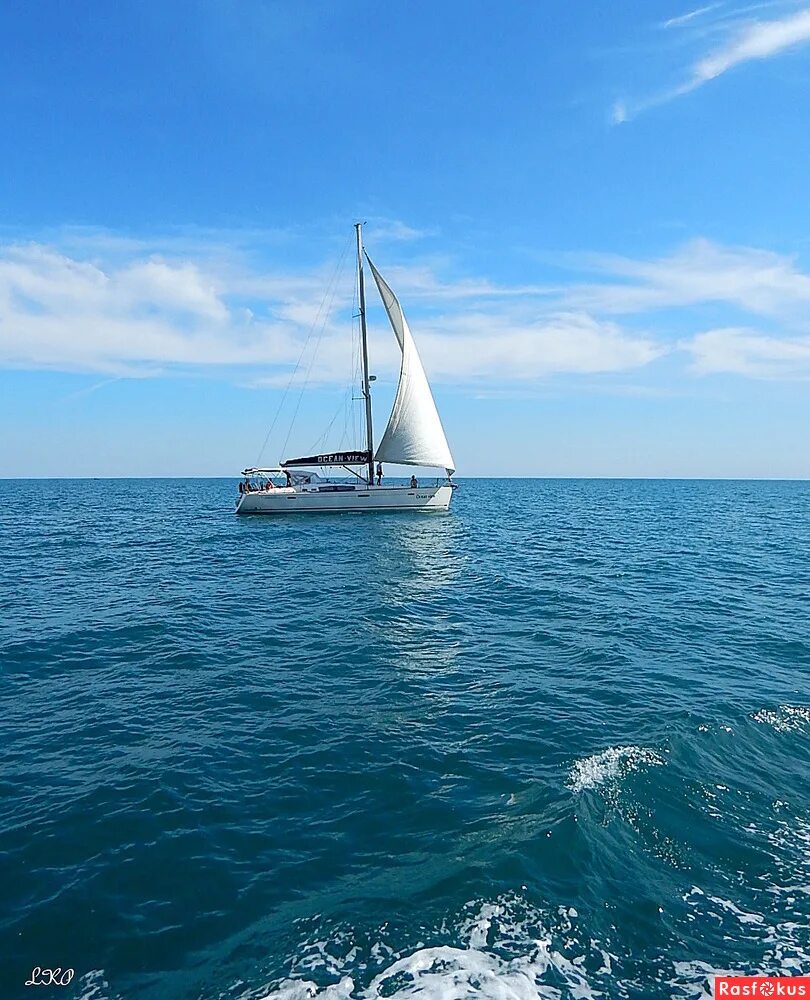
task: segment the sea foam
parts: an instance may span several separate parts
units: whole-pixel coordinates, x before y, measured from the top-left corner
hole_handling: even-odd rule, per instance
[[[648,748],[633,745],[608,748],[601,752],[576,761],[570,770],[569,787],[576,793],[595,788],[608,782],[622,779],[626,774],[643,768],[664,765],[664,759],[658,751]]]
[[[496,901],[470,905],[454,926],[459,945],[421,946],[405,953],[391,955],[380,970],[363,976],[369,965],[346,959],[344,975],[331,985],[320,985],[312,979],[286,979],[271,987],[239,993],[239,1000],[408,1000],[415,997],[425,1000],[466,1000],[472,996],[495,1000],[559,1000],[561,994],[582,1000],[601,995],[598,980],[611,972],[611,955],[595,947],[592,941],[580,949],[573,944],[577,940],[572,921],[577,911],[561,908],[553,913],[543,913],[515,897],[505,897]],[[333,976],[337,972],[332,959],[328,964]],[[313,962],[308,963],[311,973],[317,971]]]
[[[775,709],[762,709],[754,713],[751,717],[757,723],[769,725],[778,732],[787,732],[803,730],[810,728],[810,707],[802,706],[782,705]]]

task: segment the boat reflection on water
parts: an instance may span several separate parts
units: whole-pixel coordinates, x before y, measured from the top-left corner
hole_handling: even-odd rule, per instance
[[[389,652],[386,656],[396,673],[435,677],[440,674],[455,672],[457,659],[468,638],[463,607],[472,562],[467,544],[468,531],[464,521],[452,515],[427,517],[415,516],[374,518],[375,525],[380,529],[380,543],[373,546],[369,562],[368,586],[373,604],[378,610],[377,619],[369,624]]]
[[[387,589],[394,604],[401,605],[444,591],[459,579],[469,558],[464,547],[466,531],[462,523],[451,515],[428,517],[385,518],[384,529],[385,543],[374,548],[372,556],[373,575],[377,584]]]

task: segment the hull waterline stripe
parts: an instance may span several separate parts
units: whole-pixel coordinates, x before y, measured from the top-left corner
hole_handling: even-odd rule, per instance
[[[443,505],[425,506],[407,505],[389,506],[376,508],[362,507],[315,507],[301,508],[295,511],[288,509],[256,509],[245,511],[241,511],[237,509],[236,513],[246,516],[252,514],[263,514],[267,515],[293,513],[319,513],[323,512],[334,513],[360,512],[367,513],[382,513],[392,511],[411,511],[415,512],[446,511],[450,508],[448,503],[447,507]]]

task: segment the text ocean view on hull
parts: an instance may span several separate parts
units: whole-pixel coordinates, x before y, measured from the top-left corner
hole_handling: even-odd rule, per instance
[[[456,468],[424,368],[400,303],[365,251],[362,241],[362,224],[355,225],[357,245],[357,282],[361,339],[362,395],[364,400],[365,448],[289,459],[272,468],[245,468],[236,505],[236,514],[308,512],[405,511],[440,511],[449,509],[455,485],[450,479]],[[364,258],[369,265],[401,353],[399,381],[388,424],[375,450],[373,430],[369,365],[365,299]],[[444,475],[429,484],[412,476],[408,485],[383,485],[383,463],[443,470]],[[316,473],[315,469],[340,468],[351,477],[348,481],[331,480]]]

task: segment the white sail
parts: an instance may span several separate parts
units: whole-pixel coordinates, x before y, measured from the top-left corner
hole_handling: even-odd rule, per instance
[[[401,370],[395,399],[389,421],[375,456],[376,461],[447,469],[448,476],[454,472],[455,466],[427,378],[413,338],[399,302],[368,256],[366,255],[388,316],[402,352]]]

